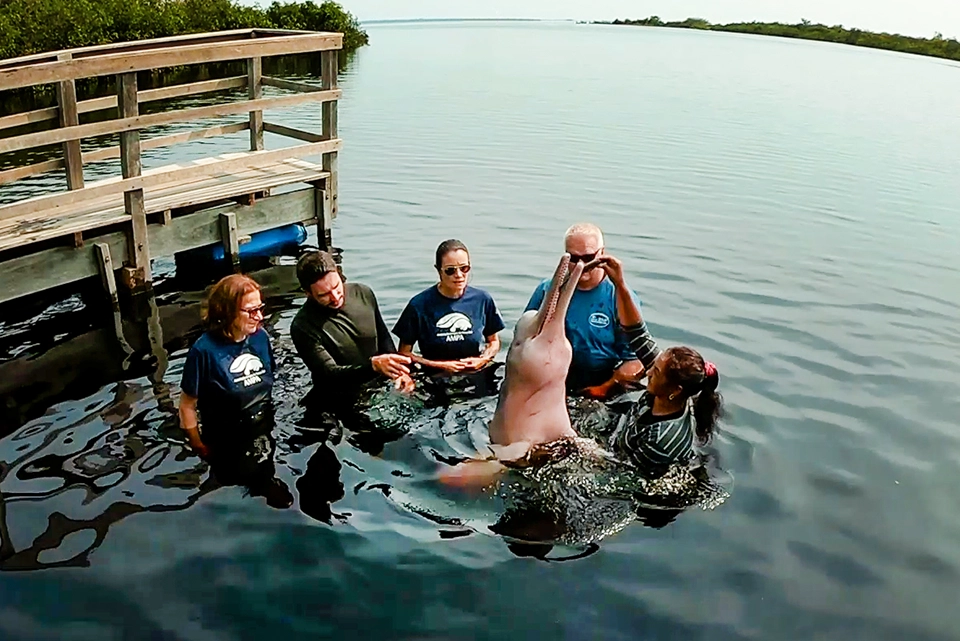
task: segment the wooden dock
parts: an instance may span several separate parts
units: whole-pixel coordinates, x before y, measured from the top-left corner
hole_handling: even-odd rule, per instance
[[[50,84],[56,90],[57,107],[0,116],[0,154],[60,145],[59,157],[0,171],[0,186],[39,174],[63,170],[66,177],[64,191],[32,197],[0,206],[0,303],[97,276],[115,302],[119,285],[135,292],[150,288],[152,259],[219,242],[236,267],[240,245],[254,233],[294,223],[316,225],[320,244],[329,246],[331,225],[337,213],[337,154],[342,145],[337,132],[337,61],[343,34],[273,30],[246,29],[74,49],[0,61],[0,91]],[[142,171],[141,151],[249,130],[249,147],[226,154]],[[247,74],[138,91],[137,71],[233,61],[245,64]],[[319,84],[301,83],[262,75],[262,60],[271,56],[319,53],[322,71]],[[248,99],[141,114],[140,104],[245,87]],[[321,132],[304,131],[266,120],[263,112],[307,103],[319,104]],[[182,124],[202,118],[240,116],[236,122],[141,140],[141,131],[152,127]],[[77,80],[115,75],[117,94],[77,101]],[[84,163],[120,158],[121,175],[94,182],[85,182]],[[264,148],[264,131],[295,139],[301,144],[274,150]],[[81,140],[119,133],[119,145],[81,149]],[[116,118],[80,123],[80,114],[115,110]],[[287,94],[263,98],[264,85],[283,90]],[[306,161],[306,157],[321,157],[320,164]],[[48,123],[52,126],[36,131],[38,123]]]

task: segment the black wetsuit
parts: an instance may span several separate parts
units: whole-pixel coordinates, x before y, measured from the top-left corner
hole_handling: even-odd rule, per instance
[[[345,283],[344,304],[338,310],[323,306],[310,299],[305,302],[293,320],[290,332],[296,350],[311,372],[314,386],[309,401],[320,401],[331,409],[338,409],[353,401],[360,387],[379,376],[371,366],[371,356],[396,352],[393,340],[383,320],[373,291],[367,286],[356,283]]]

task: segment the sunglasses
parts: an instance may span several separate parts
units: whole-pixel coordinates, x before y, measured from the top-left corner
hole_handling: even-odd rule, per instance
[[[253,316],[259,314],[263,315],[266,305],[264,304],[259,305],[259,306],[247,309],[241,308],[240,311],[250,316]]]
[[[461,273],[466,274],[470,272],[471,266],[469,265],[463,265],[461,266],[450,266],[442,268],[443,273],[448,276],[452,276],[457,273],[458,269]]]
[[[590,263],[594,261],[599,253],[599,249],[598,251],[590,254],[581,255],[570,253],[570,264],[572,265],[581,262],[586,263]]]

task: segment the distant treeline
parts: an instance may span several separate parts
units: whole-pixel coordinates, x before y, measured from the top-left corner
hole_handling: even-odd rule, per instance
[[[953,38],[945,40],[939,32],[932,38],[917,38],[896,34],[880,33],[820,24],[814,24],[807,20],[797,24],[765,23],[756,22],[723,24],[713,24],[703,19],[689,18],[681,22],[666,22],[655,16],[640,20],[615,20],[611,23],[604,24],[682,28],[754,34],[823,41],[853,45],[956,60],[960,60],[960,42]]]
[[[0,59],[70,48],[204,32],[245,28],[271,28],[342,32],[344,36],[344,51],[350,51],[367,44],[368,37],[356,18],[334,1],[274,2],[267,8],[243,6],[234,0],[0,0]]]

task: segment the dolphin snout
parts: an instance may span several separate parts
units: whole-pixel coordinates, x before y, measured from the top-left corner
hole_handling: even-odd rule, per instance
[[[564,253],[561,257],[549,287],[538,311],[539,319],[536,335],[540,335],[548,328],[558,327],[560,334],[564,333],[564,320],[571,299],[583,270],[583,264],[576,263],[571,271],[570,266],[570,257],[569,253]],[[558,326],[554,321],[558,319],[560,322]]]

